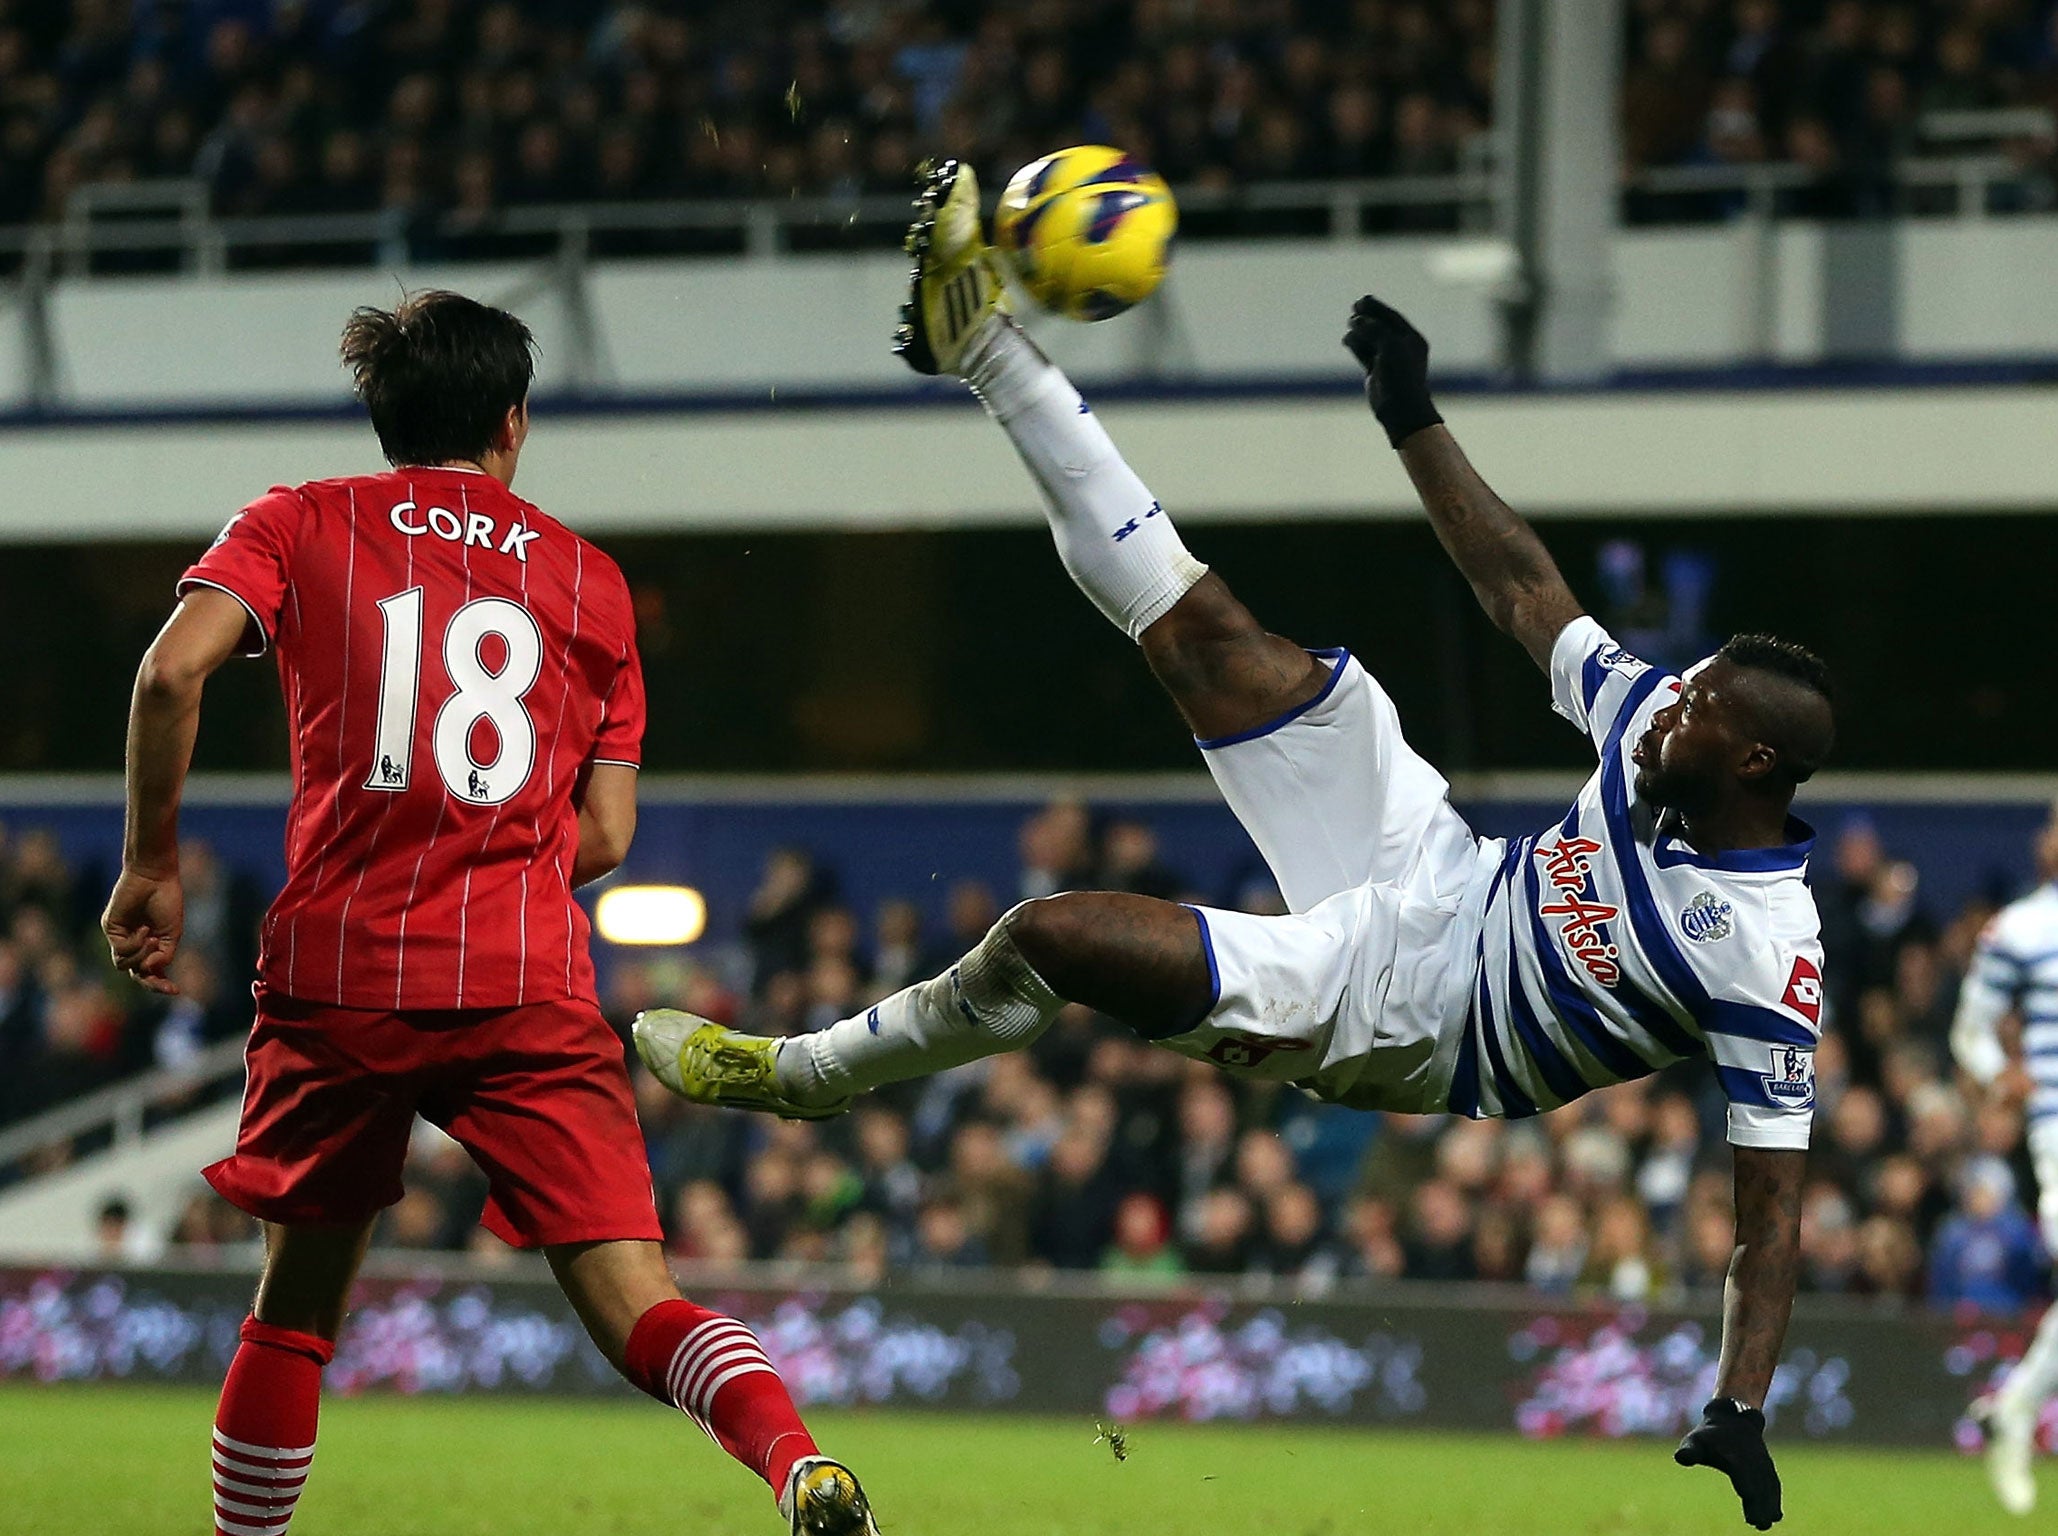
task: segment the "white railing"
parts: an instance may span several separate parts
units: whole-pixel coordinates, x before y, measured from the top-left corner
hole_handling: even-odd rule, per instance
[[[869,196],[577,204],[508,208],[480,218],[402,211],[216,219],[200,180],[81,187],[54,223],[0,228],[0,325],[15,332],[16,397],[33,410],[63,405],[65,368],[51,295],[62,281],[95,273],[154,272],[202,278],[231,269],[351,265],[395,267],[459,260],[491,260],[524,268],[520,290],[500,302],[553,297],[566,322],[560,388],[575,395],[606,383],[589,279],[596,259],[640,255],[769,261],[802,251],[883,251],[897,245],[908,213],[904,196]],[[1901,212],[1915,218],[1978,221],[2017,212],[2058,209],[2058,183],[2047,155],[2010,152],[2058,138],[2051,113],[2040,108],[1927,114],[1913,137],[1926,151],[1889,164],[1824,173],[1795,163],[1682,166],[1642,170],[1624,181],[1624,209],[1637,223],[1711,224],[1729,228],[1751,254],[1743,269],[1756,274],[1765,264],[1775,223],[1834,211]],[[1487,133],[1467,144],[1453,175],[1373,179],[1257,182],[1232,189],[1181,187],[1182,238],[1285,236],[1353,245],[1393,231],[1490,237],[1502,228],[1510,194]],[[1770,356],[1776,296],[1765,282],[1739,300],[1755,312],[1743,327],[1747,356]]]
[[[140,1143],[151,1124],[154,1111],[176,1111],[195,1095],[243,1073],[243,1040],[234,1038],[205,1048],[180,1067],[159,1069],[124,1080],[0,1130],[0,1185],[8,1182],[42,1156],[87,1138],[105,1138],[104,1145],[123,1149]]]
[[[0,229],[0,254],[18,255],[29,273],[86,272],[95,258],[154,253],[193,275],[217,272],[239,259],[279,266],[356,247],[376,264],[402,265],[426,247],[462,256],[468,247],[516,246],[524,253],[583,262],[599,241],[672,236],[678,255],[695,250],[762,258],[810,248],[876,248],[896,243],[907,218],[908,199],[898,195],[815,195],[778,198],[576,203],[499,209],[483,216],[391,209],[360,213],[214,218],[204,180],[88,184],[72,193],[58,222]],[[1783,195],[1861,185],[1897,194],[1951,191],[1950,212],[1963,219],[1987,216],[2001,188],[2042,190],[2045,178],[2004,146],[2058,142],[2058,117],[2043,107],[1926,112],[1916,123],[1913,141],[1926,151],[1884,165],[1820,171],[1792,162],[1662,167],[1638,171],[1624,181],[1627,194],[1727,193],[1742,200],[1734,212],[1776,217]],[[1191,235],[1264,233],[1248,216],[1313,219],[1334,239],[1354,240],[1376,232],[1379,214],[1429,213],[1451,229],[1492,229],[1506,194],[1494,162],[1492,134],[1481,132],[1461,147],[1458,169],[1449,175],[1256,182],[1233,188],[1182,187],[1177,194]]]

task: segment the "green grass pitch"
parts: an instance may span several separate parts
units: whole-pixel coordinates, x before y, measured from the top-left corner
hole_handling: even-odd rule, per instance
[[[1088,1421],[884,1413],[819,1414],[821,1443],[856,1466],[873,1497],[886,1536],[1417,1536],[1680,1536],[1748,1531],[1718,1474],[1673,1468],[1666,1447],[1308,1428],[1145,1424],[1130,1427],[1128,1461],[1117,1464]],[[763,1489],[677,1416],[637,1402],[372,1399],[327,1403],[317,1464],[293,1532],[300,1536],[775,1536],[782,1530]],[[0,1531],[37,1536],[197,1536],[209,1530],[204,1452],[212,1398],[196,1390],[8,1387],[0,1390]],[[2036,1528],[2003,1516],[1990,1502],[1978,1462],[1944,1452],[1873,1452],[1780,1446],[1791,1536],[1968,1536]]]

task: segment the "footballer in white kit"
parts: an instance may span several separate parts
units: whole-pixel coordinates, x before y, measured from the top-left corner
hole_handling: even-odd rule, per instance
[[[1311,652],[1268,632],[1186,548],[1162,506],[1122,460],[1088,405],[1007,315],[969,171],[948,163],[930,177],[909,242],[917,264],[897,348],[916,371],[962,376],[1012,440],[1043,496],[1060,558],[1085,595],[1134,640],[1185,716],[1224,795],[1272,868],[1291,913],[1265,918],[1113,893],[1066,893],[1017,906],[956,966],[824,1030],[783,1041],[751,1037],[672,1010],[647,1013],[635,1025],[639,1054],[666,1085],[695,1100],[810,1118],[840,1113],[858,1092],[1032,1043],[1068,1001],[1089,1005],[1176,1051],[1358,1108],[1524,1117],[1687,1057],[1710,1056],[1729,1101],[1739,1223],[1715,1396],[1675,1456],[1726,1471],[1753,1526],[1781,1518],[1762,1410],[1791,1309],[1822,997],[1817,915],[1803,878],[1811,838],[1788,808],[1832,744],[1832,716],[1823,664],[1796,645],[1744,636],[1676,678],[1625,654],[1580,607],[1532,530],[1479,480],[1436,412],[1426,385],[1428,345],[1399,314],[1369,297],[1353,308],[1345,343],[1366,369],[1368,400],[1415,483],[1436,532],[1492,617],[1548,674],[1555,707],[1592,739],[1600,764],[1561,823],[1513,842],[1477,837],[1448,803],[1446,781],[1406,744],[1393,705],[1366,668],[1341,651]]]
[[[1730,1104],[1730,1141],[1744,1146],[1805,1149],[1812,1115],[1822,984],[1817,912],[1802,877],[1812,836],[1791,821],[1779,846],[1702,853],[1666,824],[1637,785],[1662,712],[1684,717],[1697,707],[1705,666],[1682,681],[1627,655],[1588,617],[1563,627],[1550,654],[1555,708],[1591,736],[1601,763],[1562,822],[1516,841],[1477,838],[1448,803],[1446,782],[1405,744],[1389,699],[1357,662],[1337,655],[1324,688],[1304,710],[1228,740],[1200,742],[1213,775],[1275,874],[1298,924],[1234,913],[1198,911],[1218,998],[1202,1023],[1161,1043],[1236,1071],[1297,1082],[1324,1098],[1362,1108],[1523,1118],[1688,1057],[1711,1056]]]
[[[2037,837],[2038,888],[2003,909],[1981,934],[1960,995],[1951,1038],[1957,1064],[1974,1082],[2023,1106],[2027,1122],[2027,1141],[2039,1189],[2039,1215],[2045,1242],[2054,1259],[2058,1259],[2058,804]],[[2048,1306],[2031,1345],[1997,1390],[1974,1405],[1973,1414],[1986,1427],[1989,1477],[2003,1507],[2019,1516],[2031,1513],[2037,1500],[2032,1466],[2039,1420],[2058,1391],[2058,1304]],[[2000,1025],[2012,1014],[2019,1025],[2018,1048],[2012,1053],[2003,1042]]]

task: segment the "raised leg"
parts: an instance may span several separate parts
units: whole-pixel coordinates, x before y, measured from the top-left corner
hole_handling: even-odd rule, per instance
[[[1142,634],[1140,642],[1146,660],[1183,715],[1194,735],[1204,741],[1232,738],[1274,722],[1315,697],[1329,681],[1331,666],[1294,642],[1266,631],[1212,570]]]
[[[1063,893],[1026,904],[1015,912],[1011,935],[1023,958],[1061,999],[1083,1004],[1124,1023],[1147,1038],[1158,1039],[1193,1028],[1213,1002],[1212,980],[1199,920],[1190,908],[1128,893]]]
[[[1067,893],[1022,904],[1003,916],[974,950],[934,979],[903,989],[862,1014],[778,1043],[775,1070],[781,1090],[798,1106],[840,1105],[859,1092],[1030,1046],[1069,1002],[1084,1003],[1156,1039],[1194,1027],[1213,1001],[1212,977],[1199,921],[1191,910],[1165,901],[1120,893]]]
[[[1315,696],[1326,682],[1327,669],[1294,643],[1267,633],[1220,580],[1188,552],[1165,509],[1120,455],[1106,431],[1064,374],[1005,315],[993,317],[969,353],[966,378],[1015,447],[1042,494],[1060,559],[1077,585],[1111,622],[1137,641],[1198,737],[1214,740],[1258,728]]]

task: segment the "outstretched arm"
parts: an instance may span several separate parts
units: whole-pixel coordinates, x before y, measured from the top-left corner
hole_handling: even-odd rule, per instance
[[[1736,1247],[1725,1289],[1724,1336],[1716,1389],[1719,1395],[1738,1398],[1750,1406],[1762,1408],[1779,1358],[1797,1286],[1802,1193],[1806,1154],[1800,1150],[1733,1147],[1737,1224]]]
[[[1369,295],[1354,307],[1344,342],[1366,369],[1368,399],[1412,479],[1436,534],[1496,626],[1520,643],[1548,676],[1553,645],[1565,626],[1584,612],[1533,529],[1491,489],[1475,471],[1433,405],[1426,382],[1429,344],[1402,315]]]
[[[223,591],[201,586],[189,592],[146,653],[135,681],[127,740],[127,812],[122,871],[101,922],[116,966],[154,992],[176,993],[167,974],[182,934],[183,906],[178,859],[178,811],[197,731],[202,692],[207,678],[240,648],[248,621],[244,605]]]
[[[1802,1189],[1806,1155],[1802,1150],[1734,1147],[1737,1242],[1725,1290],[1723,1341],[1714,1398],[1705,1408],[1702,1421],[1683,1441],[1674,1458],[1682,1465],[1710,1465],[1730,1476],[1747,1522],[1762,1530],[1781,1519],[1780,1482],[1763,1440],[1763,1408],[1781,1352],[1797,1285]]]

